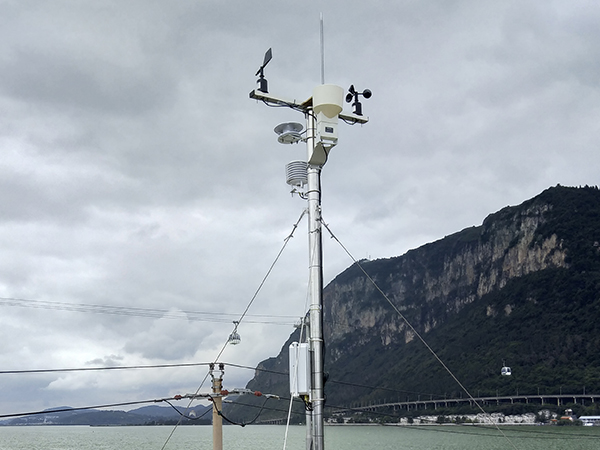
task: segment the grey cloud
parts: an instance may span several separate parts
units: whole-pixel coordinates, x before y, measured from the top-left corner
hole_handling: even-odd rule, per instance
[[[51,3],[32,1],[4,2],[0,8],[0,203],[3,207],[0,222],[0,296],[176,311],[217,311],[235,314],[243,311],[305,205],[298,197],[291,198],[283,176],[284,163],[305,157],[303,145],[280,146],[272,129],[282,121],[304,121],[302,114],[248,100],[263,53],[271,46],[275,55],[266,72],[272,94],[306,100],[320,80],[319,11],[325,14],[326,82],[374,91],[362,105],[371,122],[364,126],[340,125],[340,140],[323,172],[323,215],[332,229],[356,257],[389,257],[480,222],[488,214],[509,204],[517,204],[554,184],[598,184],[598,26],[599,8],[590,2],[520,2],[462,1],[442,2],[309,2],[292,16],[276,1],[261,2],[261,8],[244,1]],[[56,367],[212,360],[230,333],[232,324],[1,306],[2,367]],[[196,379],[180,372],[157,375],[124,374],[117,380],[101,374],[31,378],[31,398],[21,400],[32,408],[64,404],[76,393],[82,404],[115,395],[147,395],[194,386]],[[262,314],[302,314],[306,276],[306,223],[302,223],[250,312]],[[225,359],[251,365],[278,352],[291,329],[277,324],[241,324],[242,345],[226,348]],[[346,255],[326,239],[324,269],[329,279],[351,264]],[[2,403],[3,412],[14,412],[17,403]],[[252,374],[232,374],[240,384]]]

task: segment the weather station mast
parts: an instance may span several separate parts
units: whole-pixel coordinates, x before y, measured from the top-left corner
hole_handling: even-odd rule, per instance
[[[284,144],[292,144],[304,141],[307,146],[307,156],[305,161],[293,161],[286,165],[286,182],[293,187],[292,193],[297,193],[307,201],[309,248],[309,295],[310,299],[308,333],[308,345],[295,343],[290,346],[290,391],[293,397],[302,397],[307,405],[307,450],[324,450],[323,411],[325,402],[324,389],[325,380],[324,367],[323,322],[323,281],[321,211],[321,172],[333,147],[338,144],[338,129],[339,119],[350,124],[364,124],[368,122],[368,118],[362,116],[362,106],[358,97],[371,98],[371,92],[367,89],[359,93],[352,85],[344,99],[354,107],[353,113],[343,112],[344,90],[340,86],[324,83],[323,30],[321,18],[321,84],[315,87],[311,97],[302,103],[271,95],[268,90],[268,83],[264,75],[265,68],[272,58],[272,49],[266,52],[262,64],[256,73],[258,87],[249,94],[250,98],[260,101],[269,106],[288,107],[305,115],[306,127],[304,133],[302,124],[293,122],[280,124],[273,129],[278,135],[278,142]]]

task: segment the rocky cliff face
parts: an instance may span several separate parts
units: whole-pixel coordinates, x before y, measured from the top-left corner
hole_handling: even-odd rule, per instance
[[[386,260],[359,262],[365,271],[371,276],[419,333],[427,333],[447,320],[449,316],[459,312],[464,306],[495,290],[502,289],[510,279],[553,267],[567,267],[567,251],[562,240],[556,234],[544,235],[537,230],[547,221],[546,216],[552,211],[553,205],[540,199],[517,208],[507,208],[487,218],[481,226],[470,228],[410,252],[403,256]],[[337,348],[335,344],[349,334],[353,335],[354,346],[360,346],[363,340],[378,335],[383,345],[391,345],[401,340],[408,344],[414,337],[413,332],[397,314],[393,314],[388,304],[369,279],[362,274],[357,267],[352,267],[338,277],[324,290],[324,314],[326,326],[326,340],[333,352],[328,355],[334,362],[344,348]]]
[[[325,390],[331,404],[347,404],[359,400],[371,401],[395,392],[425,393],[429,396],[459,394],[454,381],[416,337],[414,330],[424,338],[461,381],[471,388],[494,394],[559,389],[600,389],[600,329],[597,325],[600,309],[600,190],[596,188],[569,188],[557,186],[518,206],[507,207],[487,217],[480,226],[469,228],[393,258],[361,261],[338,275],[324,290],[324,330],[326,346],[325,368],[331,375]],[[248,388],[288,395],[287,350],[289,343],[298,339],[297,332],[283,346],[280,355],[262,362]],[[513,377],[500,377],[499,371],[505,357],[513,367]]]

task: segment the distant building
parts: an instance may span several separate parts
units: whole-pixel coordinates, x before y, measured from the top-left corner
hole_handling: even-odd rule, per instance
[[[580,416],[579,419],[583,424],[585,426],[600,426],[600,416]]]
[[[578,419],[576,415],[574,415],[572,409],[565,409],[565,414],[557,419],[552,419],[551,422],[555,424],[561,421],[575,422]]]

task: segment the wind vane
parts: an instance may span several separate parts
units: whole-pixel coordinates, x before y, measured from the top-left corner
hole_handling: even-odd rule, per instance
[[[263,63],[262,64],[254,76],[259,76],[257,82],[259,86],[257,90],[258,90],[264,93],[268,93],[268,83],[264,76],[264,69],[269,62],[271,61],[272,57],[272,50],[270,47],[265,54]]]

